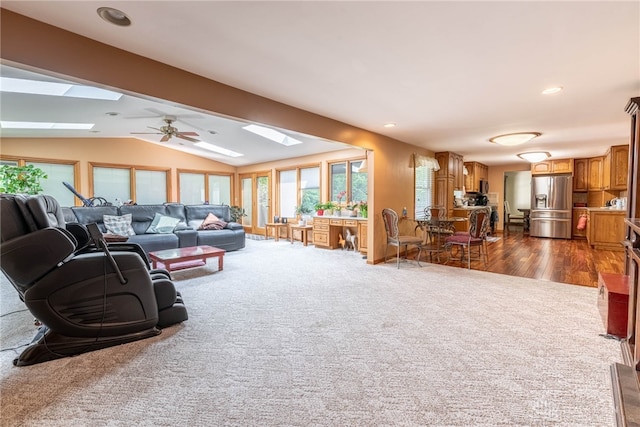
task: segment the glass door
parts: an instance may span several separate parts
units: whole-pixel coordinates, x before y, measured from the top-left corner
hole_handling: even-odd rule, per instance
[[[241,199],[242,206],[247,216],[243,218],[243,224],[246,233],[264,235],[266,234],[265,225],[269,220],[271,214],[270,210],[271,200],[270,172],[259,172],[257,173],[240,175]]]

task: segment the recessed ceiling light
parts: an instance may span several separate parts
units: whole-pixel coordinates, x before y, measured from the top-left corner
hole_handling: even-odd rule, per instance
[[[519,133],[515,133],[505,134],[493,137],[488,140],[491,142],[496,143],[500,145],[509,146],[513,146],[523,144],[542,134],[538,132],[521,132]]]
[[[391,128],[396,127],[396,123],[395,123],[389,122],[391,123],[387,123],[383,125],[386,128]]]
[[[563,88],[562,86],[554,86],[556,87],[551,87],[547,88],[542,91],[542,94],[547,95],[555,94],[560,92],[564,89]]]
[[[101,7],[97,9],[98,15],[104,20],[115,25],[122,26],[131,26],[131,21],[124,12],[114,8],[108,7]]]
[[[117,116],[120,114],[116,112],[108,112],[104,114],[107,114],[105,115],[112,116]]]
[[[523,153],[517,154],[517,156],[524,160],[526,160],[530,162],[531,163],[536,163],[545,160],[551,156],[552,155],[548,152],[525,152],[527,153]]]

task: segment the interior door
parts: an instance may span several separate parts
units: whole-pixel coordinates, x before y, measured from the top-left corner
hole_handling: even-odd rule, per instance
[[[259,172],[250,174],[240,174],[241,205],[247,216],[243,218],[243,225],[246,233],[262,235],[266,234],[265,226],[271,216],[271,176],[270,172]]]

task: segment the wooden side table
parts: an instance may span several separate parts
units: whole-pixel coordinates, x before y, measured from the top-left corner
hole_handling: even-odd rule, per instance
[[[280,233],[280,228],[284,228],[286,233],[284,238],[288,238],[288,228],[289,224],[287,223],[265,223],[265,235],[266,233],[265,239],[268,240],[270,236],[269,231],[270,228],[272,228],[274,233],[274,237],[275,241],[279,241]]]
[[[295,237],[295,233],[298,232],[300,233],[300,239],[305,247],[307,246],[309,241],[309,233],[313,230],[313,226],[309,225],[303,225],[291,224],[290,226],[291,230],[290,235],[290,240],[293,245]]]
[[[599,272],[598,277],[599,296],[598,297],[598,306],[607,334],[613,335],[623,339],[627,337],[629,288],[629,276],[619,274]]]

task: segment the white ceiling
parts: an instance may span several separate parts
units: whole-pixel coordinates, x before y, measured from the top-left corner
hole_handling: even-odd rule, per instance
[[[599,156],[611,145],[629,143],[629,117],[623,110],[629,98],[640,96],[640,1],[431,2],[361,1],[332,2],[210,1],[2,1],[2,7],[47,23],[265,97],[435,151],[453,151],[488,165],[518,163],[516,153],[541,149],[557,158]],[[104,116],[106,106],[96,106],[95,113],[100,133],[85,136],[130,136],[130,132],[144,132],[147,126],[161,126],[161,113],[181,116],[195,113],[172,106],[127,98],[120,106],[106,110],[121,112],[117,117]],[[232,165],[248,164],[284,156],[270,147],[262,151],[241,143],[242,133],[227,120],[185,117],[175,125],[182,131],[196,131],[203,140],[238,151],[249,150],[242,163],[216,158]],[[26,120],[68,110],[47,102],[21,101],[2,95],[2,115],[30,113]],[[487,142],[491,136],[518,131],[539,131],[543,135],[525,146],[506,148]],[[123,10],[134,24],[123,29],[102,21],[95,10],[106,5]],[[553,96],[540,95],[543,88],[560,84],[565,90]],[[75,116],[88,107],[66,100],[69,112]],[[396,128],[383,128],[386,122],[397,122]],[[133,116],[157,116],[137,120]],[[13,136],[3,129],[2,136]]]

